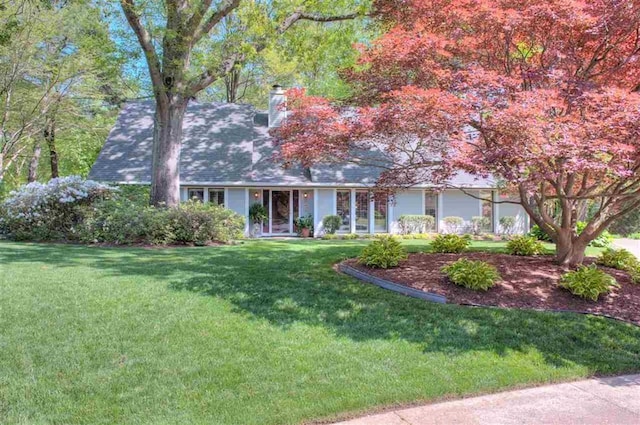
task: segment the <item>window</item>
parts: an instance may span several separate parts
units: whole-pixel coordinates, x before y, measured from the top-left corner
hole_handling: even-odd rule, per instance
[[[193,189],[188,189],[188,199],[191,200],[195,198],[201,202],[205,201],[204,200],[204,189],[202,188],[191,188]]]
[[[356,232],[367,233],[369,232],[369,207],[370,195],[368,191],[356,191]]]
[[[223,208],[225,203],[225,199],[224,197],[225,193],[224,189],[209,189],[209,202],[213,203],[214,205],[223,206]]]
[[[488,226],[481,230],[487,232],[493,232],[493,202],[491,202],[492,198],[492,191],[480,191],[480,195],[482,208],[482,217],[487,218]]]
[[[437,219],[437,198],[438,198],[437,194],[429,192],[425,192],[425,210],[424,214],[427,215],[434,217],[434,219]]]
[[[387,196],[376,196],[375,200],[374,209],[374,232],[379,233],[387,233],[387,216],[388,200]]]
[[[342,220],[340,228],[337,230],[345,232],[350,232],[351,214],[351,190],[338,190],[336,193],[336,213]]]

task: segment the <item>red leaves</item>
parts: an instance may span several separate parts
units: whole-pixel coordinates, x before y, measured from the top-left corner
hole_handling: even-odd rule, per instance
[[[575,1],[569,0],[375,0],[378,17],[386,22],[390,29],[367,48],[363,47],[357,66],[343,75],[354,86],[353,108],[338,108],[323,99],[294,95],[295,114],[278,133],[284,157],[310,163],[322,160],[359,160],[357,152],[376,150],[384,152],[389,164],[381,184],[408,185],[426,181],[440,181],[458,167],[483,175],[489,173],[532,189],[544,181],[556,188],[572,174],[574,180],[601,184],[601,190],[591,190],[589,196],[622,187],[615,182],[632,177],[640,181],[639,94],[630,91],[640,89],[640,0]]]

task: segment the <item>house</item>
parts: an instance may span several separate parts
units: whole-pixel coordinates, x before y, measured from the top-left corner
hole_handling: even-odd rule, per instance
[[[222,205],[248,218],[250,204],[261,203],[268,209],[269,217],[262,225],[263,236],[294,235],[294,218],[310,214],[314,219],[315,237],[323,234],[322,218],[328,215],[337,215],[343,218],[339,233],[399,233],[398,218],[405,214],[430,215],[436,218],[437,231],[446,231],[444,217],[455,216],[463,218],[467,227],[475,216],[486,216],[491,224],[487,231],[502,232],[499,221],[502,216],[517,217],[516,232],[523,233],[528,227],[528,217],[520,206],[511,204],[497,204],[473,198],[469,193],[485,199],[497,199],[499,195],[491,179],[478,179],[463,173],[457,175],[450,184],[458,188],[435,193],[427,183],[395,195],[392,199],[380,200],[370,194],[379,172],[377,168],[351,164],[315,166],[309,169],[296,166],[286,167],[274,160],[275,149],[268,129],[279,125],[286,113],[280,106],[285,100],[284,91],[275,85],[270,95],[270,110],[263,113],[248,105],[191,102],[185,115],[180,170],[182,200],[193,198]],[[154,102],[129,102],[123,109],[89,175],[94,180],[123,184],[150,184]]]

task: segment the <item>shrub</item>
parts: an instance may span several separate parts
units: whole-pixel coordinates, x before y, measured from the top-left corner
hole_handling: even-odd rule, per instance
[[[464,222],[463,218],[455,216],[448,217],[444,217],[443,221],[446,233],[462,233],[463,228],[464,226]]]
[[[480,235],[484,231],[490,228],[491,222],[489,218],[480,216],[474,216],[471,220],[471,230],[474,235]]]
[[[596,238],[590,242],[589,246],[596,247],[608,247],[611,243],[613,241],[613,237],[609,231],[605,230]],[[587,224],[586,222],[578,222],[576,226],[576,231],[579,236],[585,228]]]
[[[342,220],[339,216],[335,215],[329,215],[324,217],[322,222],[325,233],[330,234],[335,234],[342,224]]]
[[[268,219],[268,212],[266,208],[263,204],[259,203],[253,203],[249,209],[249,219],[252,224],[260,223]]]
[[[614,221],[612,225],[608,229],[613,232],[618,234],[627,235],[627,237],[631,237],[632,235],[636,235],[635,239],[640,239],[640,207],[633,210]]]
[[[387,236],[375,239],[368,245],[363,250],[358,258],[358,262],[369,267],[378,268],[390,268],[397,267],[400,261],[406,259],[407,255],[406,251],[399,241],[391,236]]]
[[[454,284],[474,290],[481,290],[486,291],[502,278],[495,267],[483,261],[474,261],[462,258],[442,268],[442,270]]]
[[[45,184],[34,182],[26,185],[15,191],[11,192],[0,208],[0,232],[12,239],[19,240],[77,240],[79,236],[79,226],[82,222],[85,208],[101,199],[107,198],[116,192],[117,188],[89,180],[84,180],[77,176],[72,176],[53,179]]]
[[[607,231],[603,231],[597,238],[590,242],[589,246],[598,247],[605,247],[609,246],[614,237]],[[539,240],[548,242],[552,242],[552,241],[549,235],[537,225],[534,225],[528,235],[535,237]],[[586,222],[577,222],[576,227],[576,233],[579,235],[583,231],[586,226]]]
[[[401,215],[398,219],[398,223],[401,233],[405,234],[424,233],[435,229],[435,217],[428,215]]]
[[[468,238],[454,234],[442,234],[437,236],[431,243],[431,248],[433,252],[438,253],[460,253],[464,251],[468,246],[470,242]]]
[[[637,233],[633,233],[629,235],[628,234],[628,238],[636,240],[640,240],[640,232],[635,232]]]
[[[594,301],[597,301],[601,294],[609,293],[613,287],[620,287],[614,278],[596,267],[595,263],[588,266],[580,266],[578,270],[565,273],[561,278],[559,284],[562,287],[569,290],[573,294],[580,297]]]
[[[518,236],[508,241],[506,248],[509,254],[513,255],[524,256],[529,256],[542,254],[544,251],[544,247],[542,243],[535,238],[530,236]]]
[[[196,245],[205,245],[212,242],[227,242],[232,239],[241,238],[244,230],[244,218],[230,210],[213,204],[191,200],[183,203],[177,207],[168,210],[168,217],[171,223],[175,237],[175,242],[188,244],[192,243]]]
[[[630,252],[628,250],[622,249],[617,250],[612,248],[606,248],[600,255],[597,260],[597,263],[604,266],[627,271],[638,267],[639,263],[636,257]]]
[[[540,241],[551,242],[553,242],[552,241],[549,235],[536,224],[537,225],[533,225],[528,235],[535,238]]]
[[[338,235],[334,234],[332,234],[326,233],[328,234],[324,234],[322,237],[323,240],[334,240],[338,239]]]
[[[295,219],[294,220],[294,225],[299,235],[302,233],[303,229],[307,229],[310,231],[310,235],[313,231],[314,225],[313,216],[309,214],[308,215],[302,216]]]
[[[361,236],[360,235],[353,233],[348,233],[350,234],[346,234],[342,235],[342,239],[347,240],[352,240],[357,239]]]
[[[516,217],[512,216],[502,216],[504,217],[500,217],[499,222],[500,225],[503,233],[508,235],[513,233],[514,232],[516,227],[517,221]]]

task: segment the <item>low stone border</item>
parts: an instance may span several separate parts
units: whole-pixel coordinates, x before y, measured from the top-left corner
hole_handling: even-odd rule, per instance
[[[350,266],[341,263],[337,265],[339,271],[355,278],[391,291],[396,292],[411,297],[421,299],[432,302],[444,304],[447,302],[446,297],[411,288],[388,281],[368,274],[358,270]]]

